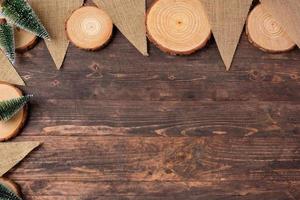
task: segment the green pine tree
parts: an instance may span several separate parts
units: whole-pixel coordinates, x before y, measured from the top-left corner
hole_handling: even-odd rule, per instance
[[[50,38],[48,33],[31,7],[27,2],[26,0],[3,0],[2,7],[2,12],[3,16],[10,20],[13,24],[38,36],[45,39],[49,39]]]
[[[4,101],[0,101],[0,120],[3,121],[7,121],[9,120],[22,109],[27,102],[29,102],[29,101],[32,96],[33,95],[26,95],[28,96],[24,96],[17,98],[13,99]]]
[[[13,64],[15,60],[15,49],[14,36],[13,27],[7,23],[5,19],[1,19],[0,22],[0,48]]]
[[[16,195],[16,194],[6,187],[0,183],[0,200],[22,200],[21,198]]]

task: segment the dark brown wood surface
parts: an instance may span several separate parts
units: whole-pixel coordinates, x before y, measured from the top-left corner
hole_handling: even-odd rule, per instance
[[[13,141],[44,141],[43,145],[9,173],[6,176],[20,184],[27,199],[48,200],[52,199],[67,200],[71,199],[138,200],[182,199],[201,200],[300,200],[300,51],[296,49],[290,52],[281,54],[267,54],[250,45],[244,33],[230,72],[226,72],[214,40],[204,49],[190,56],[182,57],[170,56],[161,52],[155,46],[149,45],[150,57],[143,57],[122,35],[119,31],[115,30],[113,42],[100,52],[85,52],[70,45],[64,66],[60,72],[56,70],[44,43],[40,41],[37,47],[17,58],[17,69],[28,84],[23,90],[36,96],[32,102],[28,122],[22,134]]]

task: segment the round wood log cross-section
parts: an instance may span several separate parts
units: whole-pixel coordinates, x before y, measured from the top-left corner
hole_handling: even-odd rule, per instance
[[[113,24],[112,20],[108,14],[103,10],[97,7],[91,6],[84,6],[74,11],[70,18],[66,21],[66,29],[67,35],[69,39],[73,44],[79,48],[92,51],[97,50],[106,45],[110,41],[113,31]]]
[[[188,55],[204,47],[210,38],[211,36],[211,28],[207,17],[199,0],[156,0],[147,11],[146,25],[148,38],[159,48],[163,51],[173,55]]]
[[[0,121],[0,141],[6,141],[16,136],[23,127],[25,123],[27,115],[27,106],[24,106],[13,118],[8,121],[4,122],[5,121]],[[4,83],[0,83],[0,101],[7,100],[20,97],[22,96],[22,92],[17,88],[11,85]]]
[[[268,13],[261,3],[254,8],[250,14],[247,21],[246,31],[248,36],[249,41],[255,46],[266,52],[274,53],[285,52],[293,49],[296,45],[290,38],[287,33],[277,21],[273,18],[271,14]]]
[[[15,43],[16,51],[20,53],[26,52],[27,51],[31,49],[36,45],[38,41],[38,37],[33,34],[21,29],[16,27],[14,30],[15,38]]]
[[[15,193],[18,197],[21,197],[22,195],[20,187],[15,183],[12,181],[8,179],[4,178],[0,178],[0,183],[11,191]]]

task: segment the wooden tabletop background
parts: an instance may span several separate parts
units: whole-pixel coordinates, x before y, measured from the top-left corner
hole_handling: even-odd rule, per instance
[[[296,49],[288,53],[278,54],[268,54],[257,49],[248,42],[244,32],[231,71],[226,72],[213,38],[207,47],[191,56],[177,57],[164,54],[151,44],[149,47],[150,57],[143,57],[124,37],[119,31],[115,30],[114,38],[106,48],[97,52],[85,52],[70,45],[62,71],[57,71],[42,40],[33,50],[18,56],[16,67],[26,82],[25,92],[34,94],[27,125],[21,135],[12,141],[42,141],[43,145],[9,173],[6,175],[21,186],[26,199],[48,200],[53,199],[80,199],[88,200],[97,199],[114,200],[118,199],[157,200],[163,199],[224,200],[300,200],[300,51]]]

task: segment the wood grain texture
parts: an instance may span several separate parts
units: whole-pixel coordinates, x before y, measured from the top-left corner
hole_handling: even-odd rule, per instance
[[[1,62],[0,71],[0,81],[1,81],[16,85],[25,85],[24,81],[22,79],[15,69],[14,67],[3,53],[1,50],[0,55],[0,64]]]
[[[135,137],[101,137],[63,136],[41,137],[45,142],[41,150],[34,153],[18,168],[9,176],[21,184],[29,199],[39,198],[45,196],[52,197],[86,199],[116,198],[149,199],[172,199],[173,195],[177,196],[176,199],[182,199],[186,194],[189,199],[216,199],[221,196],[223,200],[235,198],[240,199],[289,199],[290,194],[297,199],[299,195],[298,187],[300,179],[298,167],[299,167],[299,137],[291,137],[287,138],[278,136],[267,137],[268,139],[253,137],[244,138],[219,135],[199,138],[187,137],[149,137],[145,138]],[[74,188],[86,188],[79,192]]]
[[[261,0],[261,2],[265,7],[272,15],[276,20],[280,22],[280,23],[285,29],[296,44],[300,47],[300,16],[299,12],[300,8],[300,1],[296,0],[288,0],[284,1],[280,0]]]
[[[54,62],[58,70],[61,68],[68,48],[69,42],[66,36],[65,31],[65,22],[67,18],[71,15],[72,11],[79,7],[83,4],[83,0],[63,0],[65,1],[57,0],[29,0],[30,4],[37,14],[46,28],[50,35],[51,39],[50,41],[45,41]]]
[[[118,199],[151,200],[258,200],[300,200],[300,165],[299,161],[300,133],[300,49],[295,49],[288,53],[270,54],[261,51],[251,45],[243,32],[232,71],[226,72],[216,44],[213,39],[206,48],[190,56],[178,57],[167,55],[151,44],[149,49],[150,57],[142,57],[120,32],[116,30],[112,43],[99,52],[85,52],[71,45],[63,69],[59,72],[53,69],[50,56],[44,43],[40,43],[30,51],[17,57],[16,68],[28,83],[28,87],[23,88],[26,93],[34,94],[29,115],[28,123],[21,135],[14,141],[45,141],[42,146],[6,175],[21,186],[25,199],[32,200],[74,199],[87,200],[95,199],[114,200]]]
[[[229,1],[219,0],[201,0],[205,9],[212,28],[212,31],[214,36],[226,68],[226,70],[229,70],[231,66],[235,53],[237,47],[240,40],[241,33],[243,29],[250,7],[252,4],[253,0],[233,0]]]
[[[15,166],[17,164],[23,160],[31,151],[40,145],[40,143],[38,142],[12,142],[10,143],[1,143],[0,146],[0,158],[1,156],[0,165],[0,177],[2,176]]]
[[[145,22],[145,18],[146,0],[93,0],[99,7],[101,7],[107,11],[111,17],[114,23],[118,28],[124,35],[144,56],[148,56],[147,44],[146,33]]]

